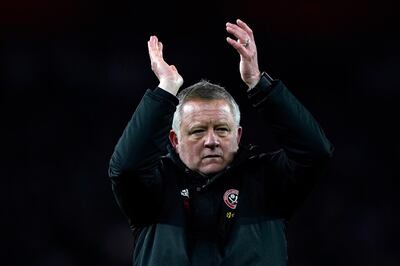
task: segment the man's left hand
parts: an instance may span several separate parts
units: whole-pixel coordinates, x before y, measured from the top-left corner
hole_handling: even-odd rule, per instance
[[[242,80],[247,84],[249,88],[253,88],[260,80],[260,73],[258,65],[257,50],[254,38],[253,32],[249,26],[241,20],[237,19],[236,24],[230,23],[226,23],[226,28],[227,32],[231,34],[237,38],[237,41],[227,36],[227,42],[237,50],[240,56],[240,72]]]

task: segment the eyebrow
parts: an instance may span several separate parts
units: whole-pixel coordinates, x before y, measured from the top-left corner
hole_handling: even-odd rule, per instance
[[[209,124],[207,122],[206,124],[202,122],[195,122],[188,124],[188,128],[191,129],[198,127],[204,127]],[[219,122],[214,124],[214,127],[223,126],[229,126],[229,125],[228,121],[219,121]]]

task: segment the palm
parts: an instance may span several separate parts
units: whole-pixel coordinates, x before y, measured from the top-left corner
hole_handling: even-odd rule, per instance
[[[148,47],[151,63],[151,67],[153,71],[161,83],[166,87],[170,88],[172,93],[176,93],[179,88],[183,82],[183,78],[178,72],[174,65],[170,65],[166,63],[163,57],[163,46],[161,42],[159,42],[157,36],[151,36],[148,42]]]

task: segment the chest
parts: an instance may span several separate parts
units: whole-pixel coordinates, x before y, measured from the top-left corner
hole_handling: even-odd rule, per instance
[[[218,227],[225,218],[232,222],[238,218],[242,217],[263,215],[265,208],[265,185],[256,169],[248,169],[245,171],[238,171],[222,176],[218,179],[205,187],[182,182],[182,176],[171,172],[164,187],[165,190],[162,202],[162,210],[160,216],[161,222],[165,222],[171,224],[175,224],[187,227],[201,235],[207,232],[215,233]]]

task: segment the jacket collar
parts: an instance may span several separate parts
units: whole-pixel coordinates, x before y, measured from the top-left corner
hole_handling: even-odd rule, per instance
[[[252,145],[239,145],[238,151],[235,155],[232,163],[223,170],[213,175],[204,175],[190,169],[183,163],[179,156],[174,149],[170,143],[167,147],[168,153],[166,157],[172,160],[172,161],[181,171],[185,172],[186,176],[188,177],[187,180],[190,184],[203,187],[203,188],[214,182],[222,176],[223,176],[227,173],[232,171],[237,168],[250,159],[255,158],[258,148],[258,146]]]

